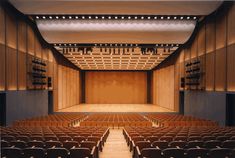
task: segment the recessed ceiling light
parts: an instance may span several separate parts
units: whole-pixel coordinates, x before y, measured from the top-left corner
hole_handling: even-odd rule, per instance
[[[197,17],[194,17],[195,20]]]
[[[102,20],[103,19],[106,17],[102,16]]]
[[[119,17],[115,16],[115,20],[116,19]]]
[[[108,19],[111,19],[111,16],[109,16]]]
[[[98,16],[96,16],[95,19],[98,19]]]
[[[71,15],[70,17],[69,15],[69,19],[72,19]]]
[[[177,19],[176,15],[174,18],[175,19]]]
[[[65,16],[61,17],[64,19],[65,19]]]
[[[76,19],[78,19],[78,16],[75,16]]]
[[[89,19],[91,19],[91,16],[89,16]]]
[[[47,17],[43,16],[43,20],[44,19]]]
[[[121,18],[124,19],[123,15]]]
[[[190,19],[190,17],[187,17],[187,19]]]
[[[154,19],[157,19],[157,16],[155,16]]]
[[[185,18],[183,17],[179,18],[181,19]]]
[[[56,16],[56,20],[57,19],[60,17]]]
[[[151,17],[148,17],[149,20]]]
[[[129,19],[131,19],[130,15],[128,18]]]
[[[136,19],[139,17],[135,16],[135,20]]]
[[[144,19],[143,15],[141,18],[142,19]]]
[[[162,19],[164,19],[163,15],[161,18]]]
[[[37,17],[36,15],[36,19],[39,19],[38,15]]]
[[[167,19],[170,19],[170,16],[168,16]]]

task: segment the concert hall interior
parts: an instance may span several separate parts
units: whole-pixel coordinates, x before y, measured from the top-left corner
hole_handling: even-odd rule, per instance
[[[211,0],[200,1],[196,0],[117,0],[0,0],[0,122],[1,158],[8,158],[235,158],[235,1]]]

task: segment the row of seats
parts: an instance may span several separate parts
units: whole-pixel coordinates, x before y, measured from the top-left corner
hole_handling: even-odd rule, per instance
[[[15,126],[35,127],[39,126],[41,127],[45,126],[44,127],[50,126],[51,127],[61,127],[59,126],[66,127],[71,127],[81,121],[88,116],[85,114],[52,114],[54,115],[50,115],[38,117],[22,120],[18,120],[13,123],[13,126]]]
[[[80,123],[80,126],[95,126],[112,127],[118,127],[133,126],[137,126],[148,127],[152,126],[152,123],[139,114],[111,114],[104,113],[100,114],[93,114],[88,116],[85,120]]]
[[[109,129],[102,127],[38,127],[34,128],[30,127],[1,127],[1,146],[3,149],[2,155],[8,157],[27,157],[29,151],[31,152],[31,157],[37,157],[37,154],[32,155],[34,153],[38,152],[45,157],[51,158],[52,157],[73,157],[79,154],[83,155],[83,153],[86,153],[87,157],[91,157],[98,158],[99,154],[99,151],[101,151],[107,138],[109,134]],[[72,149],[72,152],[75,154],[70,154]],[[32,153],[31,151],[36,151]]]
[[[159,126],[163,126],[167,127],[172,126],[176,127],[183,126],[218,126],[218,123],[211,121],[197,118],[190,116],[181,115],[175,114],[145,114],[144,116],[148,118],[150,120],[155,123]]]
[[[145,157],[148,152],[144,151],[142,154],[142,149],[147,148],[154,148],[150,150],[152,151],[146,150],[150,152],[155,152],[155,149],[157,149],[161,156],[166,155],[166,150],[168,153],[168,149],[180,149],[183,154],[187,156],[187,151],[195,148],[198,149],[207,151],[206,154],[208,156],[214,154],[209,154],[211,150],[217,152],[217,149],[225,149],[229,151],[232,151],[227,154],[230,155],[235,147],[235,128],[222,128],[217,126],[215,127],[149,127],[145,128],[127,127],[124,128],[123,131],[124,136],[130,148],[130,151],[133,151],[133,156],[138,157],[144,153]]]

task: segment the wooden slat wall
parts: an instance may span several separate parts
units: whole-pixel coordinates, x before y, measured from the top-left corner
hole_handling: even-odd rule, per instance
[[[234,67],[235,55],[235,24],[234,20],[235,16],[235,3],[234,1],[231,8],[218,13],[215,18],[208,18],[204,25],[202,25],[199,31],[191,45],[192,46],[187,46],[191,49],[189,52],[188,48],[184,48],[185,56],[185,62],[189,60],[193,59],[193,57],[200,58],[202,59],[204,68],[204,73],[205,91],[235,91],[235,71]],[[198,51],[197,57],[193,52],[197,49]],[[195,41],[197,41],[197,48],[195,48]]]
[[[86,103],[91,104],[146,104],[147,102],[147,72],[136,72],[132,71],[130,72],[120,71],[122,72],[114,71],[108,71],[110,72],[104,71],[89,71],[85,73],[85,81],[86,85],[85,90]]]
[[[77,105],[80,103],[80,97],[79,99],[80,93],[79,86],[80,80],[79,76],[79,71],[78,71],[62,65],[58,65],[58,104],[57,110],[65,108],[72,106]]]
[[[174,65],[175,67],[175,77],[179,77],[179,79],[175,79],[175,88],[174,95],[176,96],[179,94],[179,90],[184,90],[184,88],[177,87],[178,83],[176,82],[181,82],[180,79],[185,76],[185,62],[197,58],[201,59],[204,70],[204,74],[202,77],[204,87],[206,91],[235,91],[235,27],[235,1],[229,10],[225,10],[217,14],[215,18],[208,18],[206,22],[200,28],[191,45],[187,45],[180,53],[179,56]],[[176,111],[178,103],[177,97],[173,98],[174,97],[165,97],[168,89],[163,86],[157,87],[158,80],[165,75],[162,71],[165,71],[172,66],[168,66],[170,67],[154,70],[154,77],[155,79],[153,83],[155,92],[153,97],[155,104],[159,104],[161,106],[167,105],[174,102]],[[167,78],[165,78],[165,83],[168,83]],[[161,83],[164,84],[164,82]]]
[[[53,90],[53,95],[54,111],[58,111],[58,103],[60,103],[61,95],[65,97],[63,107],[67,107],[72,105],[79,104],[80,98],[80,80],[79,70],[72,69],[70,64],[62,56],[54,55],[52,51],[48,48],[44,48],[40,42],[31,26],[24,21],[17,18],[10,14],[4,9],[0,5],[0,71],[0,91],[17,90],[27,90],[27,62],[30,58],[35,57],[40,58],[46,61],[47,65],[47,75],[52,78],[52,86],[49,90]],[[60,88],[63,91],[59,92],[59,86],[58,77],[63,80],[65,80],[61,77],[65,77],[66,82],[64,87]],[[58,65],[66,65],[62,66],[65,74],[65,76],[58,75]]]
[[[154,71],[153,78],[153,104],[167,108],[171,110],[177,110],[177,108],[175,106],[175,101],[174,103],[175,97],[175,66],[173,65],[157,70]]]

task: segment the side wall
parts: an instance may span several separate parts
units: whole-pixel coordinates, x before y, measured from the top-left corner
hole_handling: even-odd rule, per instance
[[[21,118],[21,119],[34,116],[44,115],[48,113],[48,95],[48,91],[53,91],[53,97],[54,111],[56,111],[62,106],[59,106],[59,88],[58,79],[63,76],[58,75],[58,67],[63,66],[69,74],[76,74],[80,71],[65,58],[61,55],[56,52],[53,52],[48,45],[43,42],[38,36],[36,32],[26,19],[26,18],[19,14],[13,9],[9,6],[1,3],[0,8],[0,78],[0,93],[6,93],[7,101],[6,105],[7,115],[7,122],[8,124],[17,119]],[[43,59],[47,62],[47,76],[52,78],[52,87],[41,90],[33,91],[35,90],[28,90],[27,85],[27,62],[30,57],[35,57]],[[63,107],[68,107],[75,104],[78,104],[80,99],[70,101],[68,98],[67,100],[63,102]],[[70,84],[76,79],[72,79],[68,76],[65,81],[63,81],[66,85]],[[71,90],[71,86],[67,88],[63,88],[62,95],[68,94],[66,93]],[[79,84],[76,84],[75,88],[77,88],[79,92]],[[72,78],[79,77],[79,75],[72,75]],[[20,114],[15,114],[14,110],[22,113]],[[37,102],[42,104],[37,104]],[[34,100],[34,102],[30,101]]]
[[[180,91],[185,91],[184,102],[185,100],[185,115],[191,115],[195,116],[214,120],[218,121],[222,124],[225,125],[226,115],[225,113],[226,109],[226,94],[235,92],[235,22],[234,20],[235,16],[235,2],[226,2],[230,3],[228,7],[221,8],[212,16],[208,17],[201,23],[195,36],[190,43],[184,46],[184,48],[174,57],[174,61],[170,65],[174,65],[175,69],[175,77],[174,81],[175,85],[175,93],[174,91],[175,99],[175,106],[179,105],[178,96]],[[189,88],[186,86],[181,88],[181,78],[186,78],[185,71],[185,63],[196,59],[200,59],[202,66],[203,73],[202,77],[202,81],[200,86],[203,90],[199,91],[187,90]],[[169,63],[165,62],[168,64],[164,64],[157,68],[156,72],[164,71],[169,65]],[[164,98],[165,93],[159,94],[159,98]],[[163,88],[158,91],[164,91]]]

